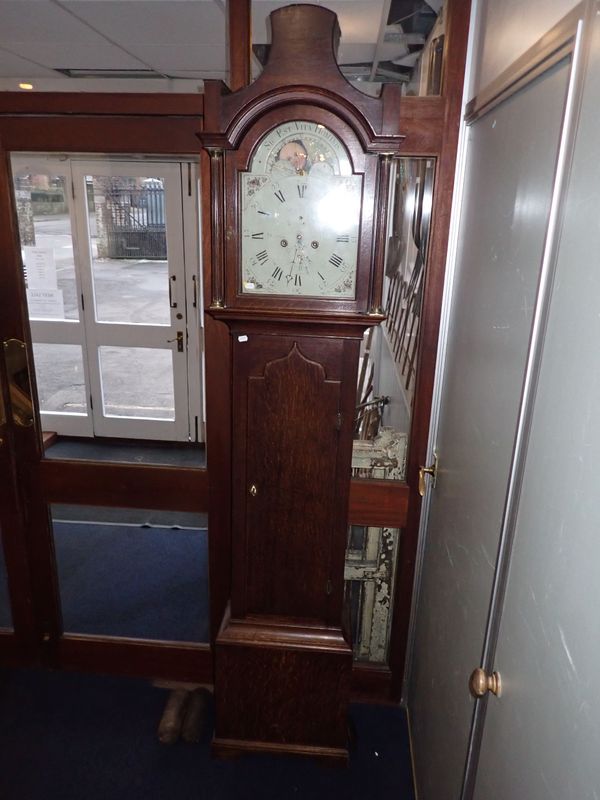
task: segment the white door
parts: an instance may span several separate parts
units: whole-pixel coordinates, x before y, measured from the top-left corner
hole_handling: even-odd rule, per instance
[[[41,401],[44,429],[72,435],[89,435],[181,441],[203,439],[202,424],[200,294],[197,172],[191,163],[107,160],[83,161],[65,157],[15,158],[15,174],[31,176],[42,169],[65,180],[70,217],[55,218],[52,243],[56,255],[60,235],[72,239],[72,284],[67,312],[75,319],[37,321],[30,305],[39,398],[50,395],[55,405],[59,402],[51,387],[65,370],[53,370],[57,352],[74,357],[74,346],[82,358],[79,414],[51,411]],[[48,228],[49,217],[33,216],[38,228]],[[42,257],[43,241],[38,234],[36,241],[38,262]]]
[[[93,434],[82,300],[82,284],[78,256],[75,205],[73,201],[70,160],[53,156],[24,156],[12,158],[12,169],[25,275],[29,316],[33,346],[38,399],[44,430],[82,436]]]
[[[600,496],[597,489],[600,458],[600,373],[598,359],[600,336],[600,289],[598,208],[600,197],[600,163],[597,157],[600,98],[600,23],[596,17],[570,182],[567,192],[555,277],[521,491],[510,570],[494,662],[503,680],[502,697],[488,704],[474,795],[477,800],[577,800],[600,797],[600,685],[597,678],[600,659],[600,615],[596,606],[600,576]]]
[[[460,797],[474,707],[468,688],[468,676],[481,659],[518,420],[539,278],[541,270],[570,71],[568,58],[543,73],[473,123],[469,130],[466,180],[436,448],[441,463],[436,488],[432,493],[418,609],[409,700],[417,782],[422,800],[456,800]]]

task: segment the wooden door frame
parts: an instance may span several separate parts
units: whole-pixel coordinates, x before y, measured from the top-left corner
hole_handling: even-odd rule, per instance
[[[39,420],[35,428],[20,428],[7,423],[9,445],[0,454],[0,479],[2,483],[0,522],[5,533],[5,551],[15,626],[14,634],[0,635],[0,651],[19,663],[40,663],[48,666],[212,683],[212,661],[210,645],[141,641],[70,634],[62,635],[54,562],[54,548],[47,504],[76,502],[86,504],[203,512],[208,510],[207,470],[198,469],[43,459]],[[112,153],[187,156],[199,153],[197,134],[202,125],[203,99],[201,95],[123,95],[54,93],[29,95],[0,93],[0,252],[3,268],[0,272],[0,297],[12,299],[1,306],[0,339],[15,338],[25,341],[31,363],[31,342],[24,291],[10,170],[10,152],[73,152],[93,155]],[[33,392],[35,397],[35,377],[32,373]]]
[[[16,532],[5,549],[9,569],[16,626],[15,636],[0,636],[0,651],[21,653],[23,659],[73,668],[212,683],[211,645],[173,645],[71,635],[63,636],[50,621],[57,617],[58,589],[48,567],[55,558],[46,503],[63,502],[149,507],[209,512],[210,619],[211,641],[216,637],[230,594],[231,530],[230,464],[231,438],[229,427],[231,389],[229,332],[224,324],[208,317],[205,321],[207,440],[209,470],[135,465],[120,465],[42,459],[42,443],[35,430],[8,426],[14,454],[0,454],[0,478],[11,490],[9,502],[3,502],[0,523]],[[410,440],[407,482],[352,480],[349,514],[349,523],[402,527],[389,666],[356,664],[353,675],[354,697],[379,700],[400,699],[413,585],[420,511],[417,487],[418,466],[425,459],[431,404],[469,22],[469,2],[449,0],[445,46],[445,78],[441,97],[403,97],[399,111],[404,140],[401,155],[436,157],[438,165],[419,348],[415,406]],[[201,153],[197,135],[202,125],[203,95],[169,94],[18,93],[0,92],[0,252],[4,269],[0,271],[0,296],[20,299],[1,310],[0,338],[20,338],[31,348],[23,287],[9,164],[10,152],[54,152],[185,155]],[[204,187],[210,186],[208,155],[200,154],[203,230],[210,230],[211,202]],[[248,52],[250,25],[233,27],[232,52]],[[210,239],[203,236],[203,263],[210,263]],[[204,269],[204,297],[211,297],[210,274]],[[39,499],[24,513],[23,493]],[[247,71],[232,77],[243,85]],[[246,63],[238,57],[231,66]]]

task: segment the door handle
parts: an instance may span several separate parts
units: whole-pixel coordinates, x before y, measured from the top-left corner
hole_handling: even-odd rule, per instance
[[[23,341],[15,339],[8,339],[3,342],[3,352],[8,382],[11,415],[14,424],[20,427],[31,427],[34,423],[33,405],[31,395],[31,387],[26,347]]]
[[[429,474],[432,478],[432,488],[435,488],[436,484],[438,465],[438,457],[436,452],[434,455],[434,461],[432,465],[428,466],[420,466],[419,471],[418,490],[421,497],[425,496],[426,484],[425,476]]]
[[[177,302],[173,302],[172,297],[172,283],[176,281],[176,275],[171,275],[173,276],[169,276],[168,289],[169,304],[170,308],[177,308]]]
[[[500,673],[494,671],[490,675],[483,668],[476,668],[472,673],[469,680],[469,688],[472,695],[476,698],[482,698],[488,691],[500,698],[502,691],[502,683]]]
[[[177,342],[177,352],[184,352],[183,331],[177,331],[176,336],[174,339],[167,340],[168,343]]]

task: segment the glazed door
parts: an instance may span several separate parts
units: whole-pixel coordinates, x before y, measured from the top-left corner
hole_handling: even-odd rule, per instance
[[[44,430],[72,436],[96,436],[195,442],[202,437],[201,380],[202,342],[199,309],[198,206],[192,164],[103,160],[85,162],[59,156],[21,156],[13,158],[13,179],[21,239],[39,398]]]

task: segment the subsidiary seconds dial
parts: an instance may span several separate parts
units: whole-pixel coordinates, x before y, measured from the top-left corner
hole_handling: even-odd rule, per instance
[[[242,174],[240,187],[242,215],[241,291],[245,294],[282,295],[336,298],[355,298],[362,177],[352,174],[345,150],[337,138],[323,126],[298,121],[279,126],[261,141],[253,158],[250,171]]]

